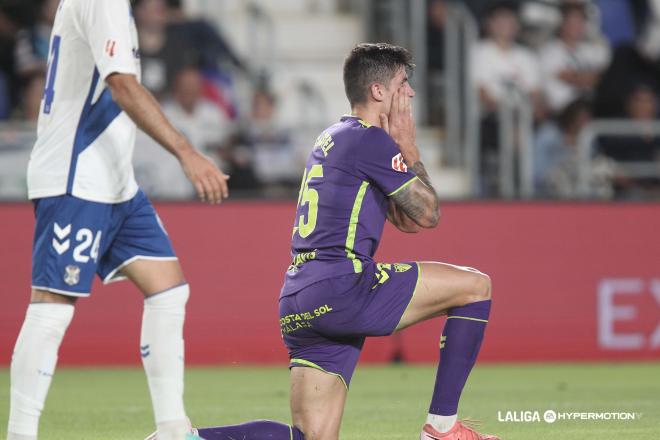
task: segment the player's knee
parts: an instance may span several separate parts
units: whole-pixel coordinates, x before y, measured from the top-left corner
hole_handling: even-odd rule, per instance
[[[476,282],[477,286],[475,290],[476,301],[481,301],[490,300],[492,296],[492,287],[491,278],[487,275],[480,272],[477,276],[477,280]]]
[[[302,417],[295,417],[295,414],[292,414],[295,421],[297,418],[300,422],[295,425],[304,436],[304,440],[338,440],[339,436],[338,429],[327,418],[320,414],[316,417],[312,417],[308,414],[306,414]]]
[[[321,430],[316,430],[312,429],[307,431],[302,431],[304,436],[304,440],[338,440],[339,438],[338,434]]]
[[[37,289],[32,289],[31,296],[31,303],[44,303],[61,304],[76,305],[77,297],[68,296],[54,293],[48,291]]]
[[[492,296],[491,280],[489,276],[483,273],[476,271],[470,274],[469,287],[465,291],[463,304],[468,304],[481,301],[490,300]]]

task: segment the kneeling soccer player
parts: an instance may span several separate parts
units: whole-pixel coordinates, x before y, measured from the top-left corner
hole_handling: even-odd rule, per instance
[[[206,440],[231,439],[253,440],[280,439],[334,440],[338,438],[349,383],[366,336],[388,335],[425,320],[446,314],[448,319],[440,340],[441,359],[426,424],[422,428],[421,439],[497,439],[478,433],[456,419],[459,399],[480,348],[491,308],[491,285],[489,277],[473,269],[438,263],[378,264],[372,259],[381,237],[386,217],[405,233],[435,227],[439,220],[438,201],[416,146],[411,104],[414,92],[408,82],[408,71],[414,67],[407,49],[386,44],[362,44],[354,48],[343,66],[346,93],[352,107],[352,116],[346,116],[320,135],[308,160],[300,191],[292,242],[293,261],[287,272],[279,301],[282,336],[290,354],[292,426],[270,421],[256,421],[240,425],[199,429],[199,435]]]

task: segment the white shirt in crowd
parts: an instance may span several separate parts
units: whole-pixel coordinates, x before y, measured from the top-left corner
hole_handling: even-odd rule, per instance
[[[134,159],[137,181],[148,196],[156,198],[173,199],[187,199],[195,196],[195,189],[187,178],[177,159],[146,135],[139,133]],[[172,100],[164,103],[162,107],[163,111],[174,127],[182,133],[194,147],[204,154],[211,154],[208,147],[212,147],[220,145],[227,140],[232,131],[231,122],[217,106],[205,100],[201,100],[196,104],[192,113],[187,113],[176,101]],[[216,165],[220,165],[215,157],[211,155],[216,161]]]
[[[558,39],[546,44],[540,51],[540,57],[543,74],[543,88],[549,107],[554,111],[558,111],[579,97],[583,91],[559,78],[559,74],[565,70],[575,70],[585,72],[599,72],[607,66],[610,60],[610,52],[608,46],[597,42],[582,42],[572,49]]]
[[[511,85],[526,93],[540,90],[541,77],[538,59],[531,51],[522,46],[515,44],[505,51],[490,40],[482,40],[472,49],[471,64],[472,80],[476,86],[484,88],[488,94],[496,100],[500,100],[505,95],[507,87]]]
[[[128,0],[63,0],[60,4],[55,19],[51,36],[46,85],[40,111],[37,137],[28,166],[28,187],[30,199],[69,194],[82,199],[105,203],[118,203],[131,199],[138,190],[131,163],[137,127],[112,99],[104,79],[113,73],[133,74],[140,78],[140,67],[136,27]]]

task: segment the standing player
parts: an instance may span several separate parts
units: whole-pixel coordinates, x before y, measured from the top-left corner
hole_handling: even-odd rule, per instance
[[[238,438],[245,440],[337,440],[349,383],[366,337],[388,335],[425,320],[442,315],[449,315],[440,340],[441,357],[427,421],[422,430],[421,439],[472,440],[498,438],[480,434],[456,419],[459,398],[480,349],[491,306],[491,282],[487,276],[473,269],[438,263],[410,263],[378,264],[372,259],[381,237],[386,217],[405,233],[435,227],[439,220],[438,200],[416,147],[411,102],[414,92],[408,82],[408,70],[413,69],[410,54],[403,48],[386,44],[360,44],[352,51],[344,65],[344,80],[346,93],[352,107],[352,116],[346,116],[321,134],[308,160],[299,196],[292,242],[293,261],[286,275],[280,298],[280,319],[282,334],[290,355],[292,427],[271,421],[257,421],[240,425],[201,429],[198,434],[206,440],[226,440]]]
[[[76,298],[89,296],[95,271],[105,283],[128,277],[145,296],[140,348],[150,390],[159,439],[183,440],[187,435],[187,420],[183,402],[184,348],[182,330],[189,289],[169,240],[152,205],[135,183],[131,162],[137,125],[178,158],[202,199],[216,204],[228,196],[226,178],[208,159],[196,152],[181,134],[177,132],[162,114],[156,101],[139,83],[140,69],[137,33],[128,0],[61,0],[51,35],[49,65],[39,120],[37,140],[28,167],[29,198],[34,201],[36,221],[33,251],[31,301],[14,350],[11,366],[11,405],[8,428],[8,440],[37,439],[39,419],[56,365],[58,349],[73,315]]]

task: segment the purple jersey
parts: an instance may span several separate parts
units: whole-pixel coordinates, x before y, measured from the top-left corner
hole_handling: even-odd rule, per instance
[[[361,273],[366,263],[371,263],[381,237],[388,209],[388,198],[414,180],[416,175],[408,170],[397,145],[383,129],[368,124],[356,117],[345,116],[341,120],[324,131],[318,138],[307,162],[299,195],[291,247],[293,261],[286,274],[281,296],[288,296],[313,283],[336,276],[351,273]]]

